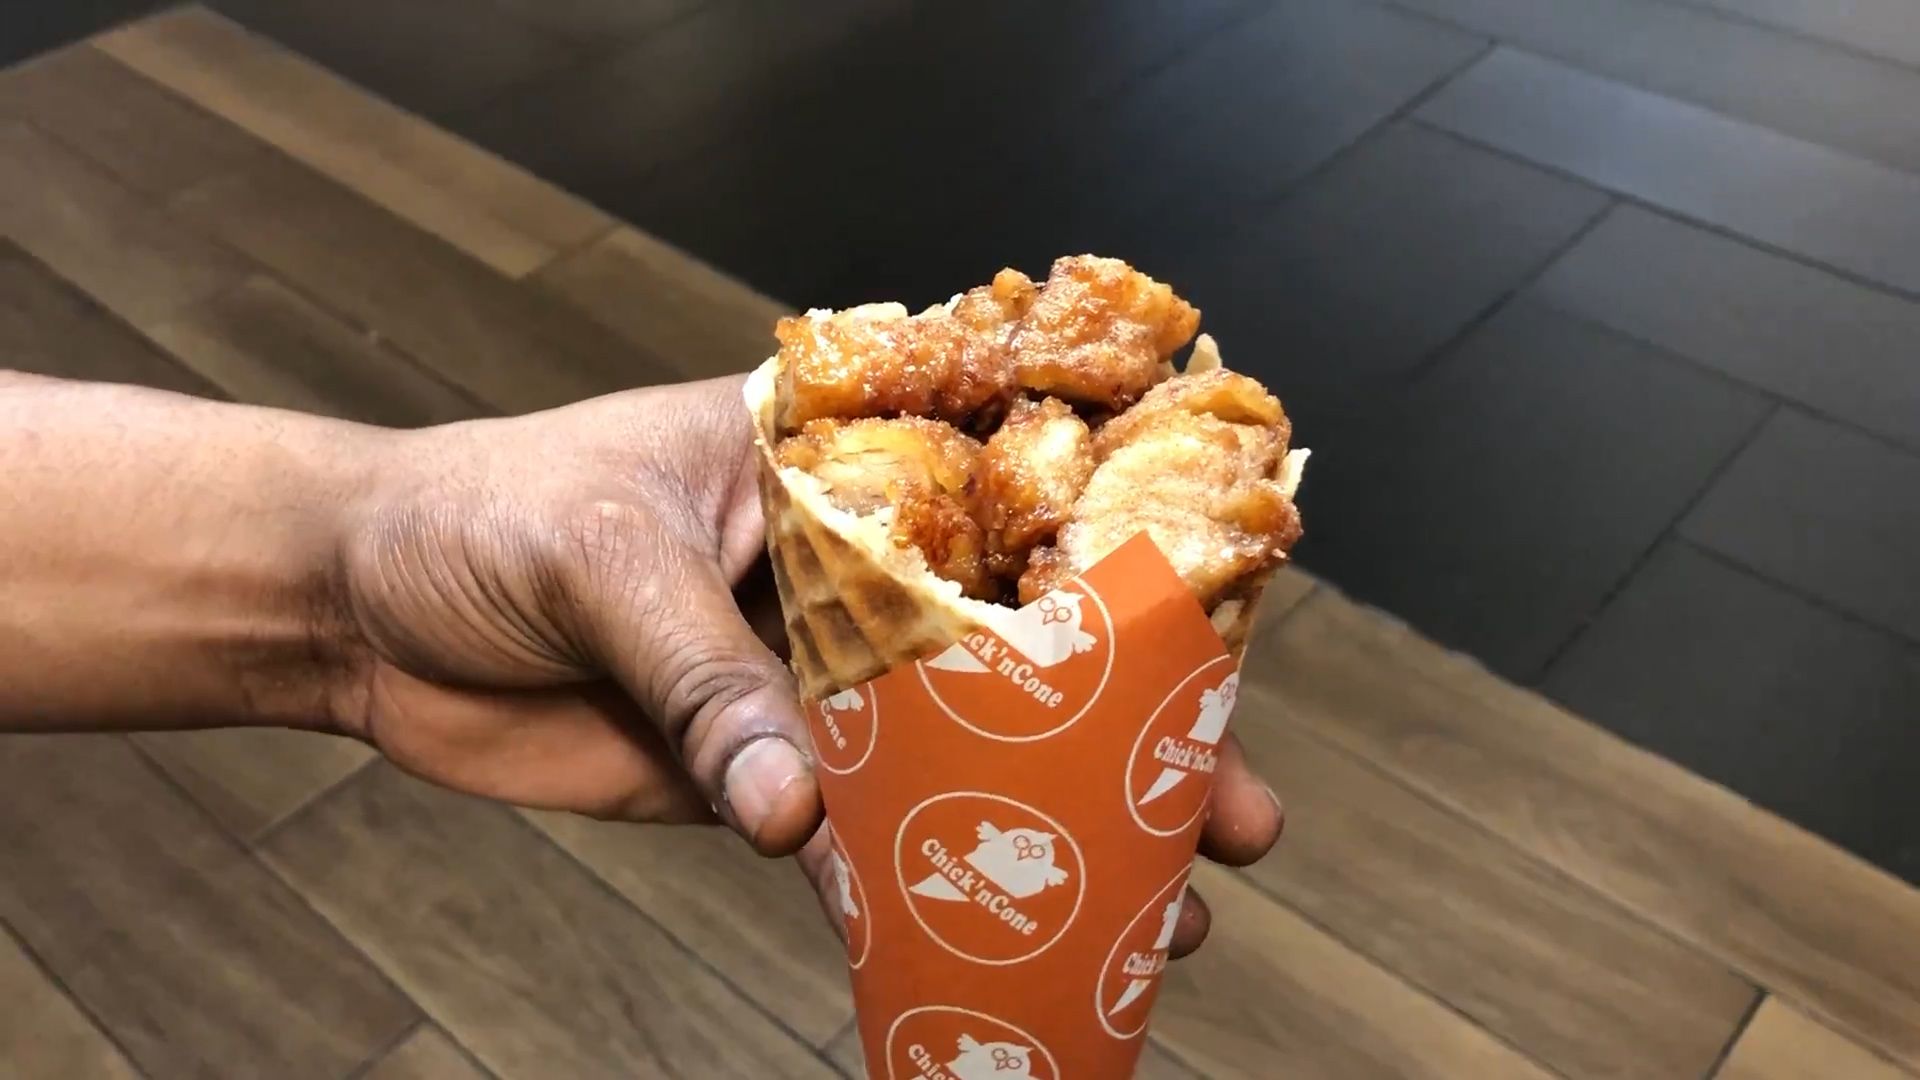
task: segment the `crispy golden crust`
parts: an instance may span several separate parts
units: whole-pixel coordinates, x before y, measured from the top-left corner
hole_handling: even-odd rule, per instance
[[[1001,581],[990,572],[982,530],[960,499],[944,493],[902,488],[896,491],[890,534],[897,545],[918,547],[934,574],[960,585],[964,595],[977,599],[998,600],[1002,595]]]
[[[1220,367],[1200,373],[1178,375],[1153,388],[1133,407],[1102,425],[1094,441],[1095,458],[1103,461],[1113,449],[1133,440],[1142,431],[1170,410],[1206,415],[1241,426],[1247,432],[1261,432],[1260,443],[1271,445],[1275,459],[1286,452],[1291,427],[1279,400],[1252,378]]]
[[[943,422],[915,417],[887,419],[819,420],[809,422],[799,434],[781,441],[776,452],[780,466],[801,468],[819,477],[826,484],[830,498],[839,508],[862,513],[886,504],[888,487],[895,484],[929,487],[954,496],[965,492],[982,449],[979,443]]]
[[[1004,270],[992,284],[972,290],[948,308],[936,307],[912,317],[898,304],[865,305],[835,313],[818,312],[782,319],[776,326],[783,375],[778,407],[781,431],[791,432],[816,419],[903,415],[932,417],[963,425],[978,418],[995,419],[1011,388],[1012,368],[1008,345],[1013,327],[1034,303],[1035,285],[1018,271]]]
[[[1061,397],[1080,405],[1122,410],[1171,373],[1170,357],[1194,337],[1200,313],[1165,286],[1116,259],[1073,255],[1056,261],[1046,284],[1013,334],[1011,347],[1017,386],[1028,391]]]
[[[890,506],[894,510],[889,532],[897,544],[918,547],[935,573],[960,584],[967,595],[984,598],[997,596],[999,588],[987,573],[983,532],[967,510],[966,493],[981,451],[980,444],[943,422],[916,417],[890,419],[818,420],[808,423],[799,434],[781,441],[775,452],[779,466],[803,469],[821,480],[833,506],[855,513],[870,513]]]
[[[1207,606],[1239,580],[1278,560],[1298,538],[1300,520],[1275,476],[1278,460],[1270,430],[1229,423],[1211,415],[1169,409],[1133,429],[1131,440],[1110,448],[1060,533],[1055,555],[1035,559],[1020,583],[1022,601],[1041,595],[1063,578],[1089,567],[1140,531],[1147,532],[1203,605]]]
[[[1043,403],[1017,400],[1002,425],[987,442],[979,460],[971,494],[976,517],[985,529],[990,551],[995,555],[998,572],[1019,576],[1014,568],[1033,544],[1051,540],[1070,513],[1095,468],[1088,425],[1057,398],[1047,398]]]
[[[1202,602],[1242,641],[1252,602],[1301,532],[1291,493],[1299,462],[1283,477],[1291,427],[1280,402],[1255,380],[1223,369],[1210,339],[1201,339],[1190,374],[1172,376],[1168,357],[1194,335],[1199,314],[1167,288],[1116,260],[1080,256],[1058,260],[1044,289],[1011,269],[941,308],[911,317],[894,304],[783,322],[771,416],[809,418],[774,448],[774,463],[812,474],[830,506],[869,518],[897,550],[917,549],[932,572],[978,600],[1031,602],[1144,530]],[[955,428],[991,433],[984,446]],[[1041,401],[1020,394],[1048,390]]]

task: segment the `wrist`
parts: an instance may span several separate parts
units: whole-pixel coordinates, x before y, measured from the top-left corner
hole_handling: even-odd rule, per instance
[[[11,508],[0,539],[0,705],[0,730],[140,729],[266,725],[334,729],[333,689],[357,661],[354,635],[339,602],[338,535],[377,470],[382,432],[337,421],[210,402],[128,387],[13,379],[0,387],[0,505]]]
[[[203,522],[201,585],[193,589],[211,619],[221,612],[243,612],[230,629],[209,621],[204,640],[237,693],[223,702],[235,711],[230,722],[246,725],[291,727],[358,735],[336,704],[365,668],[366,649],[353,617],[342,553],[379,481],[391,432],[336,420],[263,410],[235,414],[234,448],[222,456],[232,460],[234,472],[178,497],[181,502],[224,507],[236,524]]]
[[[292,556],[309,569],[298,595],[303,618],[303,646],[308,662],[304,676],[305,692],[298,706],[310,709],[311,725],[339,735],[365,739],[366,693],[376,656],[357,610],[354,574],[363,561],[355,557],[356,550],[364,551],[370,529],[375,528],[382,508],[393,500],[408,455],[404,449],[410,433],[352,426],[314,462],[311,480],[314,497],[306,501],[304,532],[312,544],[302,541]]]

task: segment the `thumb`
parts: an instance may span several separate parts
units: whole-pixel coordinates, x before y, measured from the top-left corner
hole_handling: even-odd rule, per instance
[[[793,676],[760,639],[741,612],[718,564],[671,542],[638,572],[648,584],[630,591],[633,602],[611,612],[595,630],[605,664],[677,748],[690,775],[723,818],[764,855],[791,855],[816,831],[823,814],[810,751],[811,744]]]

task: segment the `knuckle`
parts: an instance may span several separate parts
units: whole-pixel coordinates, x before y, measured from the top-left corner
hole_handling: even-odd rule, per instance
[[[647,513],[635,505],[617,500],[597,499],[571,509],[562,515],[554,534],[562,555],[575,565],[592,569],[622,568],[631,565],[648,529]]]
[[[663,703],[665,714],[659,718],[673,739],[682,740],[700,723],[722,716],[769,683],[764,665],[720,647],[695,633],[674,634],[675,640],[663,642],[656,674],[660,682],[654,698]]]

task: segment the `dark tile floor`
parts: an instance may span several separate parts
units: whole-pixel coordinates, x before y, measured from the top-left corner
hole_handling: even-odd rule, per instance
[[[1920,36],[1920,21],[1886,4],[1828,5],[1742,0],[1067,0],[1042,5],[891,0],[215,0],[228,13],[798,305],[887,297],[929,303],[1011,261],[1037,272],[1052,254],[1089,248],[1126,256],[1196,297],[1231,360],[1275,383],[1319,456],[1306,489],[1303,564],[1620,732],[1920,882]],[[20,56],[150,4],[94,2],[4,8],[7,55]]]

